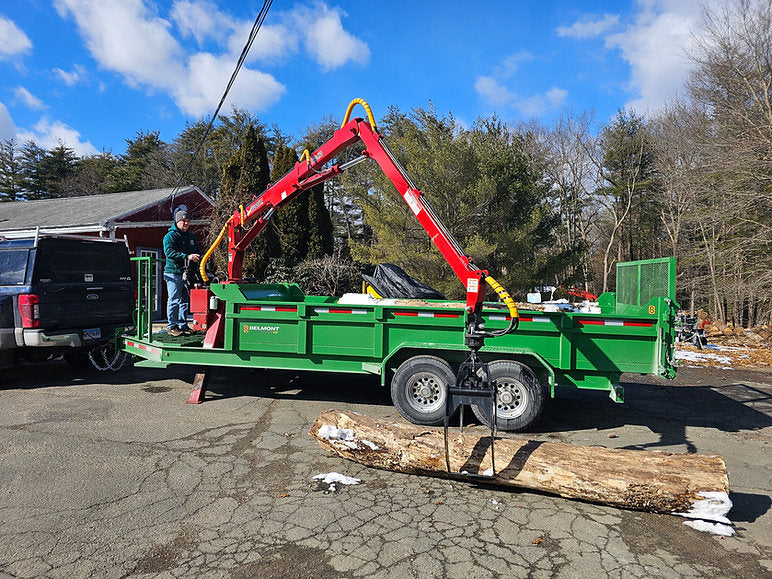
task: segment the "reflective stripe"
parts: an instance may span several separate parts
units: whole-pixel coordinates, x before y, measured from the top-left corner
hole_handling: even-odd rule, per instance
[[[143,344],[138,344],[127,340],[127,346],[136,348],[142,350],[147,351],[154,354],[160,354],[162,350]]]
[[[296,312],[298,307],[282,306],[240,306],[240,311],[257,311],[280,312]]]
[[[630,327],[654,327],[654,322],[623,321],[621,320],[599,320],[583,319],[581,320],[577,320],[580,325],[595,325],[614,326],[619,327],[623,326]]]
[[[359,315],[368,313],[368,310],[362,309],[350,309],[328,308],[321,308],[317,307],[313,309],[317,313],[347,314],[357,314]]]
[[[550,323],[551,321],[549,317],[538,316],[535,316],[531,317],[520,317],[520,321],[523,322]]]
[[[440,312],[434,312],[402,311],[392,312],[396,316],[428,317],[437,318],[459,318],[460,314],[456,313]]]

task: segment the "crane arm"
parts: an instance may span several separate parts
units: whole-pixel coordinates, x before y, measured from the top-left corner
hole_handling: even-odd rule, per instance
[[[228,282],[241,282],[244,252],[249,243],[262,231],[275,211],[307,190],[336,176],[355,164],[368,159],[374,160],[394,185],[432,241],[465,287],[467,292],[466,305],[469,313],[475,312],[478,321],[485,295],[484,281],[491,285],[508,307],[514,324],[518,316],[514,301],[504,289],[483,270],[476,266],[447,229],[434,211],[421,190],[417,188],[377,131],[370,109],[362,99],[355,99],[349,107],[343,124],[330,139],[310,155],[307,151],[290,171],[269,187],[247,206],[234,212],[227,222],[228,240]],[[335,163],[324,169],[340,152],[357,143],[364,145],[361,156],[347,163]],[[363,104],[368,114],[368,121],[361,118],[347,119],[354,104]],[[254,222],[251,228],[245,229],[246,224]],[[200,265],[204,271],[205,262]]]

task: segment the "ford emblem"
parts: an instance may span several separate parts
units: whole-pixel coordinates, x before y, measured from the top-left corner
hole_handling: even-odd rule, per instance
[[[99,294],[93,293],[89,293],[91,294],[87,294],[86,298],[89,300],[95,300],[99,299]]]

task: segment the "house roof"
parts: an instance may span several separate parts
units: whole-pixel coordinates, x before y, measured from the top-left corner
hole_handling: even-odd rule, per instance
[[[145,208],[155,205],[171,196],[174,188],[158,189],[113,193],[96,195],[28,201],[6,202],[0,203],[0,231],[14,231],[41,228],[78,228],[96,230]],[[213,203],[211,199],[195,186],[186,186],[176,190],[175,195],[179,196],[196,191],[206,201]],[[166,222],[171,222],[171,217]]]

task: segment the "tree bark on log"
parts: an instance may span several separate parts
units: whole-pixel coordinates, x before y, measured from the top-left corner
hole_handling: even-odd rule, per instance
[[[615,449],[513,438],[496,438],[494,451],[497,471],[488,484],[518,487],[559,495],[563,497],[643,511],[678,514],[686,517],[731,524],[725,516],[731,507],[726,466],[721,456]],[[451,473],[447,472],[442,429],[377,420],[352,412],[329,410],[321,413],[309,432],[324,447],[343,457],[371,467],[404,473],[464,479],[471,478],[464,474],[480,475],[491,472],[490,437],[461,432],[456,428],[449,430],[449,453]]]

